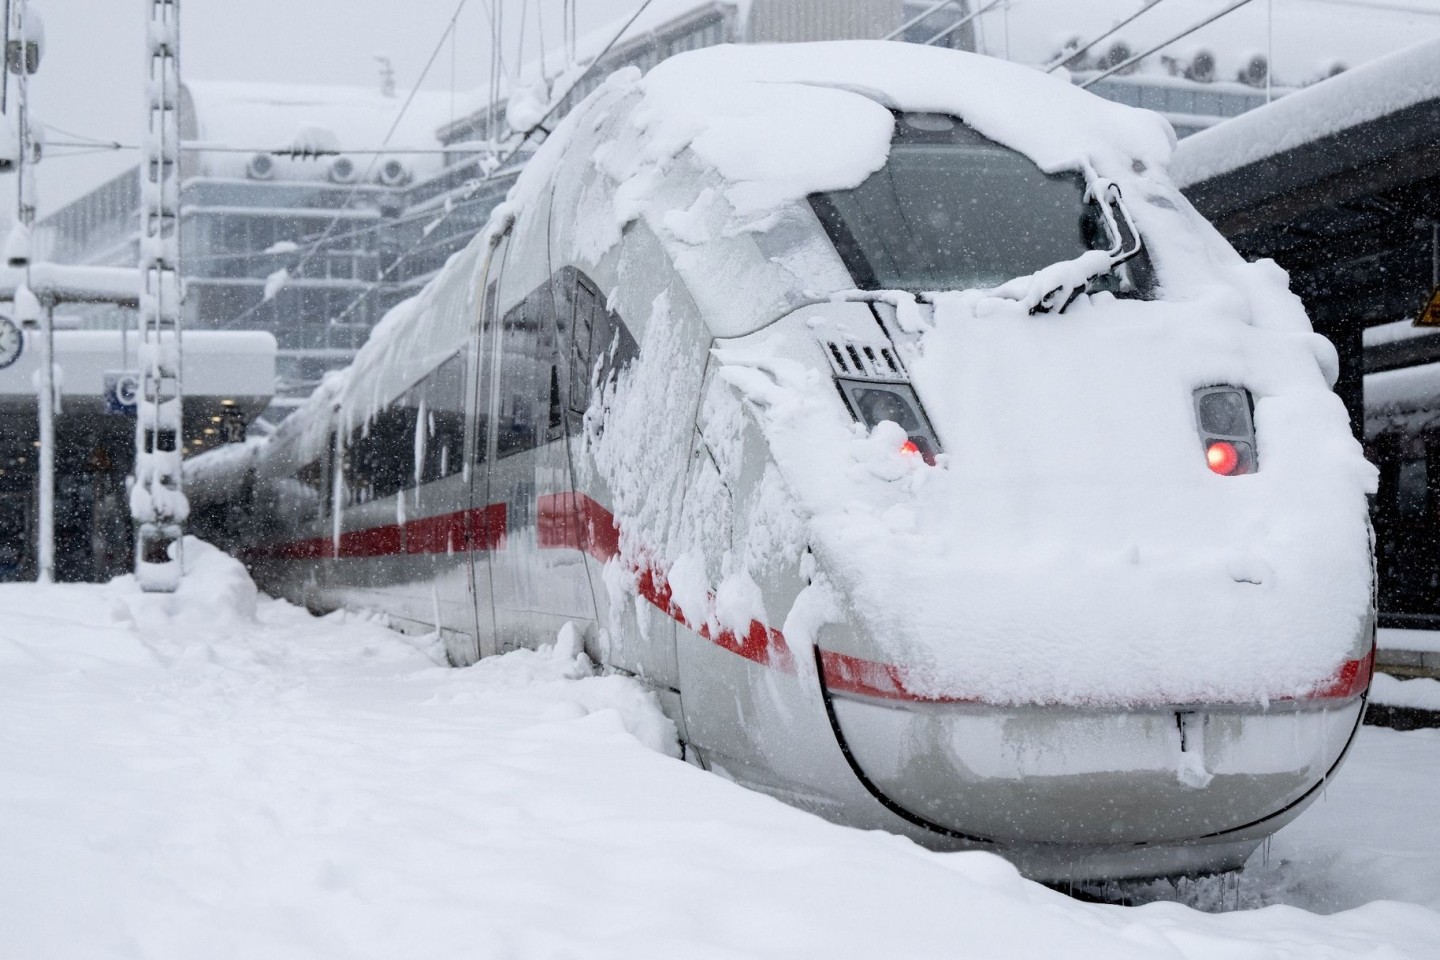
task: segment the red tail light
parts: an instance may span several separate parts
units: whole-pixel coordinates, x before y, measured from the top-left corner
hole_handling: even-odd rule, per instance
[[[1226,385],[1199,387],[1194,392],[1196,418],[1208,468],[1219,476],[1239,476],[1256,472],[1258,466],[1251,399],[1248,392],[1242,388]]]
[[[908,439],[901,445],[900,452],[905,455],[919,455],[920,449],[913,440]]]
[[[1206,453],[1207,464],[1212,471],[1218,474],[1228,476],[1234,474],[1240,465],[1241,460],[1239,452],[1232,442],[1221,440],[1210,442],[1207,448]]]

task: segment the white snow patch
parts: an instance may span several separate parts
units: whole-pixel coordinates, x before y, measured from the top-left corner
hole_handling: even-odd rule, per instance
[[[1440,834],[1423,815],[1440,736],[1365,730],[1350,762],[1362,768],[1332,787],[1330,800],[1275,838],[1285,861],[1251,868],[1269,883],[1259,900],[1345,910],[1330,917],[1282,906],[1211,916],[1172,903],[1129,909],[1081,903],[1028,881],[990,854],[931,854],[898,837],[838,827],[672,759],[674,731],[634,681],[594,674],[571,627],[550,648],[506,654],[461,671],[437,666],[434,638],[405,638],[353,613],[315,619],[293,606],[252,594],[237,563],[190,541],[190,576],[173,597],[143,596],[128,577],[106,585],[0,584],[0,805],[8,835],[0,867],[7,953],[26,958],[132,955],[162,960],[214,955],[354,958],[511,956],[612,958],[953,956],[961,929],[965,950],[980,956],[1227,959],[1426,957],[1440,937],[1440,902]],[[1349,908],[1380,894],[1409,900]]]
[[[1382,649],[1403,650],[1440,653],[1440,631],[1394,628],[1382,628],[1377,629],[1377,646]]]
[[[1440,711],[1440,680],[1422,677],[1404,680],[1378,672],[1373,679],[1370,694],[1371,703],[1394,707],[1409,708],[1430,711]]]
[[[290,272],[288,268],[281,268],[267,275],[263,288],[263,300],[267,301],[272,300],[288,284],[290,277]]]

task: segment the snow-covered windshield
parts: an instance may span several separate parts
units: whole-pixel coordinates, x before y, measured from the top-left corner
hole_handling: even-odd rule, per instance
[[[988,139],[952,117],[936,114],[903,114],[898,117],[888,162],[854,189],[816,193],[809,200],[859,288],[922,291],[988,288],[1110,244],[1094,205],[1084,202],[1085,180],[1079,172],[1045,174],[1026,156]]]

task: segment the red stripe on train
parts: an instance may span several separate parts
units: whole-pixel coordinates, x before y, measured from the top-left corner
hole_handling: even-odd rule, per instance
[[[503,547],[506,534],[506,505],[499,503],[468,510],[409,520],[404,525],[392,524],[341,533],[337,544],[333,537],[310,538],[270,548],[249,549],[244,552],[247,559],[313,560],[335,558],[348,559],[403,555],[440,554],[496,550]]]
[[[654,563],[633,560],[629,563],[639,596],[703,638],[731,652],[758,663],[794,673],[794,660],[781,632],[753,619],[744,635],[719,625],[714,616],[715,597],[712,591],[707,597],[706,622],[693,624],[673,600],[672,590],[664,572]],[[566,493],[539,496],[537,504],[537,539],[541,548],[568,548],[581,550],[603,563],[620,556],[620,532],[613,515],[601,505],[583,493]]]
[[[506,541],[507,505],[498,504],[341,534],[336,555],[340,558],[360,558],[407,554],[433,554],[504,549]],[[715,594],[708,594],[707,621],[695,625],[675,603],[665,572],[652,562],[629,561],[639,596],[706,640],[753,662],[794,674],[796,661],[781,631],[753,619],[744,635],[719,625],[714,615]],[[536,514],[537,543],[541,549],[572,549],[584,552],[603,564],[620,556],[620,531],[612,513],[584,493],[565,492],[538,496]],[[822,649],[821,658],[829,690],[891,701],[922,703],[980,703],[976,699],[925,694],[911,689],[902,667]],[[1333,677],[1305,697],[1284,699],[1347,699],[1361,694],[1370,683],[1374,656],[1373,648],[1364,658],[1345,662]],[[331,557],[335,541],[327,537],[299,541],[260,552],[260,556],[293,560],[317,560]]]

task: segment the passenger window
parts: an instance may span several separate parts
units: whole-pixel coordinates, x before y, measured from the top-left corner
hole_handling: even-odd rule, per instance
[[[538,356],[540,348],[536,310],[532,298],[516,306],[505,315],[501,331],[500,384],[497,418],[497,458],[504,458],[536,447],[538,433],[537,407],[540,391],[542,358]]]
[[[423,405],[423,426],[421,483],[428,483],[459,472],[462,466],[464,435],[464,365],[462,356],[457,353],[426,377],[419,388]]]
[[[480,340],[481,348],[476,383],[477,398],[476,409],[476,432],[474,458],[477,463],[484,463],[489,456],[491,374],[493,369],[491,347],[493,327],[498,297],[498,283],[493,281],[486,287],[482,316]]]

